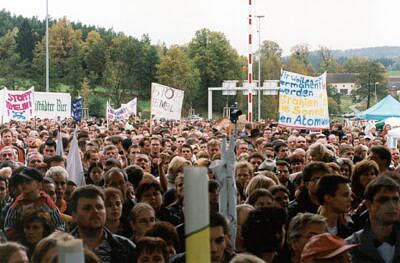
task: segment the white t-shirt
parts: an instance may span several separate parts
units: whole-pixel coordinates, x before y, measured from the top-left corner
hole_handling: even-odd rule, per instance
[[[383,259],[384,259],[385,263],[392,263],[394,257],[395,251],[395,246],[388,243],[384,242],[377,248],[378,252]]]

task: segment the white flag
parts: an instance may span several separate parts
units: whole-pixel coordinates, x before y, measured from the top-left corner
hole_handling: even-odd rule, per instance
[[[77,184],[79,186],[85,185],[84,172],[82,163],[79,151],[78,142],[76,133],[76,129],[75,128],[73,135],[73,139],[72,139],[70,148],[69,153],[67,157],[67,169],[69,176],[68,180],[70,180]]]
[[[126,107],[128,111],[129,114],[128,113],[128,117],[129,119],[129,115],[132,114],[132,113],[136,115],[135,116],[137,115],[137,98],[135,98],[133,99],[127,103],[125,104],[121,104],[121,107]]]
[[[56,155],[61,156],[59,157],[63,157],[64,153],[63,149],[62,134],[60,129],[59,127],[57,135],[56,150]]]

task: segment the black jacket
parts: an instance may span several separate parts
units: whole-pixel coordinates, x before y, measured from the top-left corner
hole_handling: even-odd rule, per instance
[[[299,213],[303,213],[308,212],[316,214],[319,207],[320,206],[313,203],[312,203],[309,197],[307,189],[302,189],[301,192],[297,198],[289,203],[288,210],[288,214],[289,220],[290,220]]]
[[[104,228],[104,230],[106,233],[107,241],[111,247],[111,262],[126,263],[136,262],[136,246],[132,241],[127,238],[117,235],[111,233],[108,229]],[[79,237],[78,230],[78,228],[76,228],[70,233],[75,237]]]
[[[384,260],[379,253],[377,249],[378,244],[376,244],[374,234],[368,224],[368,226],[361,230],[355,233],[346,239],[347,242],[351,244],[359,244],[359,246],[352,248],[350,251],[353,263],[384,263]],[[400,226],[395,224],[392,235],[391,241],[395,247],[394,257],[392,263],[400,262]]]

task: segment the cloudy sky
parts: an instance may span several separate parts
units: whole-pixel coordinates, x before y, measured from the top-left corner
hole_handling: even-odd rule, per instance
[[[190,41],[198,29],[205,28],[224,33],[232,45],[239,53],[244,55],[248,52],[247,41],[247,32],[248,0],[99,0],[49,0],[49,13],[52,18],[59,18],[65,16],[70,20],[110,28],[137,37],[147,33],[154,43],[164,42],[168,45],[175,44],[184,44]],[[269,39],[278,43],[283,49],[285,54],[290,53],[290,48],[299,43],[308,43],[312,49],[318,49],[321,45],[333,49],[343,49],[380,46],[400,46],[400,28],[398,20],[398,13],[400,9],[400,1],[396,0],[254,0],[254,14],[266,16],[261,21],[261,40]],[[46,0],[0,0],[0,7],[16,15],[45,17],[45,6]],[[252,32],[257,35],[258,23]],[[254,38],[257,43],[259,38]]]

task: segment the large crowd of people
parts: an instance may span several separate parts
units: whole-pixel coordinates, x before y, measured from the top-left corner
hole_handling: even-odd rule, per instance
[[[270,119],[262,123],[244,124],[235,135],[235,156],[234,171],[237,194],[237,225],[233,225],[219,210],[220,185],[211,167],[214,162],[223,158],[221,154],[222,139],[230,136],[234,129],[214,121],[159,121],[105,122],[99,118],[75,123],[70,119],[59,121],[44,119],[36,119],[26,122],[2,123],[0,149],[0,263],[57,262],[59,255],[57,244],[79,238],[83,241],[85,262],[127,262],[150,263],[185,262],[185,233],[184,166],[208,167],[209,222],[211,263],[245,262],[290,263],[393,263],[400,262],[400,156],[398,148],[389,148],[386,138],[390,125],[379,131],[374,128],[365,129],[362,125],[344,126],[340,123],[332,123],[329,130],[313,131],[282,127]],[[85,185],[78,186],[67,170],[67,159],[74,131],[77,131],[77,139],[84,171]],[[60,130],[62,135],[63,155],[57,147],[57,134]],[[236,238],[232,240],[229,229],[236,229]]]

